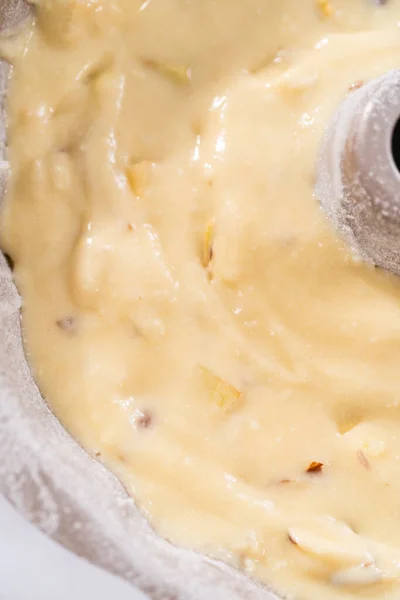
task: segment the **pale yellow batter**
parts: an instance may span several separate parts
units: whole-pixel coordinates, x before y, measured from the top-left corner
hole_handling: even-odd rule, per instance
[[[327,223],[313,192],[317,151],[331,114],[352,89],[400,64],[400,1],[346,0],[37,0],[37,20],[16,38],[3,41],[3,51],[15,65],[9,97],[9,153],[12,175],[1,227],[2,246],[15,262],[15,279],[24,301],[23,320],[27,353],[44,396],[66,427],[84,446],[118,474],[159,533],[174,542],[225,559],[295,600],[400,599],[400,280],[354,260]]]

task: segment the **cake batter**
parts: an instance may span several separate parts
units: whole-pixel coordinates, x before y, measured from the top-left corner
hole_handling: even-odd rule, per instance
[[[328,223],[313,193],[316,159],[325,128],[339,103],[362,84],[400,65],[400,0],[87,0],[36,0],[36,17],[16,36],[2,40],[2,52],[14,65],[8,104],[8,156],[12,169],[7,200],[1,218],[1,246],[14,262],[14,278],[23,299],[23,329],[27,355],[44,397],[64,425],[89,452],[116,472],[158,533],[174,543],[220,558],[266,583],[283,596],[303,600],[398,599],[400,595],[400,279],[355,260]]]

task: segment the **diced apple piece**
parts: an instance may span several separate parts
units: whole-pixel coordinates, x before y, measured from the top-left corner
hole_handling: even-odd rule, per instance
[[[202,259],[202,264],[204,268],[207,268],[210,264],[212,260],[213,256],[213,250],[214,228],[214,222],[213,220],[209,222],[205,231],[204,240],[203,252]]]
[[[333,16],[334,12],[332,5],[329,1],[330,0],[316,0],[316,2],[317,8],[322,16],[326,18],[329,18]]]
[[[92,0],[42,0],[38,5],[38,19],[48,40],[57,45],[68,45],[76,43],[82,38],[82,33],[85,32],[93,33],[95,28],[97,3]]]
[[[226,413],[231,413],[237,410],[242,406],[243,400],[241,391],[236,388],[213,373],[205,367],[198,367],[199,374],[203,382],[209,393],[209,398],[214,405],[220,408]]]
[[[143,196],[150,183],[151,179],[152,172],[154,167],[154,163],[146,160],[128,166],[126,173],[128,181],[132,190],[136,196],[141,197]]]
[[[159,68],[166,73],[165,74],[178,83],[183,84],[188,84],[190,81],[190,70],[187,66],[181,65],[163,65]]]
[[[144,66],[157,72],[162,75],[166,76],[174,83],[186,85],[190,82],[191,78],[191,69],[185,65],[162,63],[150,59],[143,61]]]

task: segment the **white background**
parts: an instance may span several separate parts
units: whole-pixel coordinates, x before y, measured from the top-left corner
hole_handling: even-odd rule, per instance
[[[0,495],[0,600],[147,600],[143,594],[136,591],[125,582],[91,565],[50,540],[25,520]]]

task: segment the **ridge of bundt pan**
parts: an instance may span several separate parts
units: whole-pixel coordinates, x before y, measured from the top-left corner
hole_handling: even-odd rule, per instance
[[[49,410],[32,378],[22,347],[19,312],[21,303],[5,258],[0,252],[0,492],[27,518],[48,535],[82,557],[101,567],[122,577],[144,591],[154,600],[275,600],[276,596],[231,568],[193,552],[181,550],[156,536],[116,478],[108,470],[88,456],[68,434]],[[9,169],[6,159],[5,104],[6,84],[12,69],[5,63],[0,61],[0,202],[6,188]],[[0,29],[3,33],[15,27],[28,15],[30,8],[23,0],[0,0]]]

